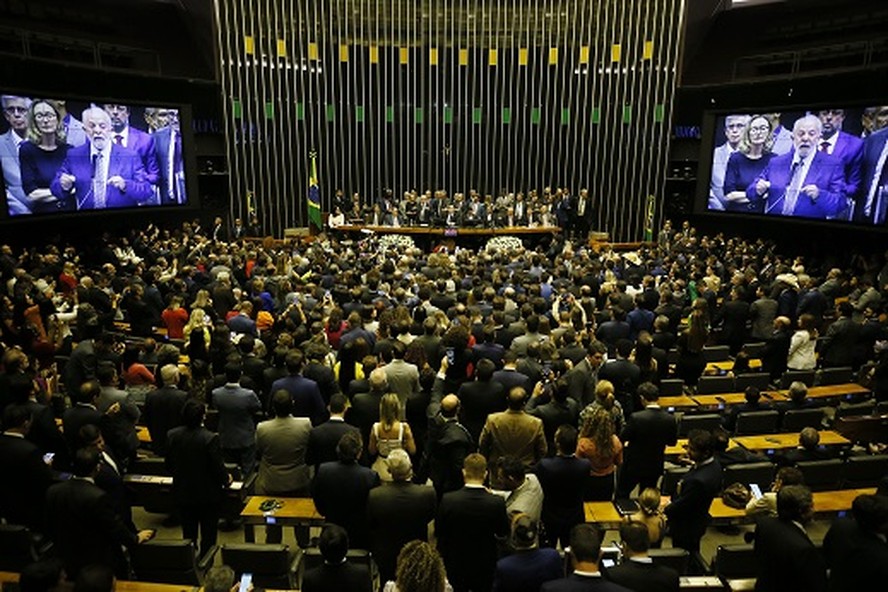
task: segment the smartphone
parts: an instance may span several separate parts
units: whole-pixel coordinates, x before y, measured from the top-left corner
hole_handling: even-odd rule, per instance
[[[50,452],[43,455],[43,462],[48,465],[51,465],[53,461],[55,454],[56,453]]]
[[[603,567],[607,568],[611,568],[615,566],[615,564],[614,560],[610,559],[603,559],[602,562]]]
[[[241,578],[239,588],[239,592],[248,592],[251,586],[252,582],[252,573],[244,573]]]
[[[758,484],[754,483],[750,484],[750,489],[754,498],[757,499],[761,499],[763,496],[760,488]]]
[[[455,349],[452,347],[447,347],[445,351],[447,360],[450,365],[454,364],[455,360]]]
[[[267,525],[275,525],[276,523],[276,518],[273,516],[267,516],[265,520]]]

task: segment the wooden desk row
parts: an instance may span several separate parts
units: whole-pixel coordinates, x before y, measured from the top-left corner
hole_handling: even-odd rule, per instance
[[[120,580],[114,580],[114,592],[200,592],[204,590],[204,587],[199,587],[175,584],[167,584],[148,582]],[[15,583],[19,582],[20,574],[15,572],[0,571],[0,584],[7,583]],[[274,590],[266,589],[266,592],[286,592],[281,590]]]
[[[670,411],[683,411],[699,409],[718,409],[733,405],[743,404],[745,400],[745,392],[730,392],[704,395],[692,395],[666,396],[660,397],[658,402],[660,406]],[[825,400],[832,399],[852,399],[867,395],[872,391],[855,383],[844,384],[809,387],[808,392],[808,398]],[[763,397],[766,401],[775,402],[780,402],[788,400],[788,390],[769,390],[763,392]]]

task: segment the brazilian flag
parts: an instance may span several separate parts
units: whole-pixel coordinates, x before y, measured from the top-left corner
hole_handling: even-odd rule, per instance
[[[317,163],[316,165],[317,154],[313,151],[310,155],[310,174],[308,194],[308,218],[310,222],[315,224],[319,229],[322,228],[322,220],[320,198],[317,174]]]

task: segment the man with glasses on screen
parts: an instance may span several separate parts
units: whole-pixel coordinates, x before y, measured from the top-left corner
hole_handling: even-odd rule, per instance
[[[724,182],[727,165],[731,155],[738,150],[745,129],[751,116],[735,114],[726,116],[724,130],[726,142],[715,149],[713,155],[708,209],[721,211],[725,210]]]
[[[839,212],[836,219],[849,220],[853,219],[856,204],[855,200],[861,185],[861,168],[863,153],[863,141],[851,134],[842,131],[842,127],[845,117],[844,109],[833,108],[821,110],[816,113],[820,120],[822,125],[821,139],[817,149],[839,159],[843,164],[844,193],[847,206]]]
[[[146,181],[146,173],[138,154],[110,140],[113,133],[111,119],[105,111],[93,106],[83,112],[82,121],[88,142],[81,146],[70,149],[51,186],[51,192],[63,203],[60,209],[70,211],[130,207],[139,205],[153,197],[152,186]]]
[[[19,152],[21,144],[27,140],[27,134],[29,123],[28,113],[31,103],[31,99],[17,96],[3,95],[0,99],[4,117],[9,127],[8,131],[0,136],[0,157],[4,179],[5,179],[7,204],[10,215],[31,214],[29,203],[22,187]]]
[[[818,149],[822,134],[822,124],[819,118],[813,115],[807,115],[796,120],[792,131],[793,151],[773,158],[762,173],[747,189],[747,195],[750,200],[766,198],[765,214],[821,219],[831,218],[846,207],[842,164],[840,160]]]
[[[128,106],[117,104],[105,104],[104,109],[109,115],[112,127],[111,141],[137,153],[141,159],[145,172],[147,181],[152,185],[156,185],[159,177],[159,168],[156,156],[153,137],[147,133],[130,126],[130,111]]]

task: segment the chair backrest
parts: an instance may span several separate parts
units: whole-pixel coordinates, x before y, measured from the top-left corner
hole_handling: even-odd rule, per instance
[[[803,382],[806,386],[810,387],[814,385],[816,374],[815,370],[786,370],[782,376],[780,382],[780,389],[787,389],[792,382],[797,381]]]
[[[778,410],[765,410],[761,411],[741,412],[737,417],[735,429],[735,435],[739,436],[744,435],[771,434],[777,431],[780,416]]]
[[[24,568],[38,559],[32,536],[29,528],[20,525],[0,524],[0,571],[20,572]]]
[[[757,563],[752,544],[731,544],[718,546],[714,563],[714,570],[716,575],[726,580],[735,579],[757,578],[758,570]]]
[[[830,385],[843,384],[852,382],[854,378],[853,369],[850,367],[833,367],[820,370],[817,382],[820,385]]]
[[[837,420],[843,418],[865,416],[874,414],[876,406],[875,400],[871,400],[860,403],[853,404],[845,403],[841,403],[836,409],[834,419]]]
[[[888,401],[882,401],[877,404],[876,409],[876,414],[881,415],[888,414]]]
[[[660,381],[659,392],[660,396],[679,396],[683,394],[684,390],[684,383],[682,379],[664,379]]]
[[[660,549],[649,549],[649,555],[654,564],[662,565],[673,568],[678,572],[680,576],[686,575],[688,570],[690,555],[688,551],[680,548],[662,548]]]
[[[735,390],[734,383],[734,378],[731,376],[701,376],[697,385],[697,394],[712,394],[733,392]]]
[[[222,546],[222,559],[223,563],[230,566],[239,577],[244,573],[253,573],[253,583],[257,588],[291,589],[295,588],[295,569],[290,554],[289,546],[284,544],[227,544]]]
[[[678,433],[679,437],[686,437],[691,430],[696,429],[701,429],[711,431],[720,426],[722,419],[720,415],[716,414],[706,414],[694,415],[684,414],[681,418],[678,428]]]
[[[798,462],[796,466],[803,474],[805,484],[813,491],[822,491],[838,489],[842,482],[842,471],[844,463],[841,459],[828,459],[830,460],[806,461]]]
[[[660,488],[663,495],[667,495],[671,496],[676,493],[678,484],[685,474],[689,472],[690,468],[688,467],[668,467],[664,472]]]
[[[797,409],[787,411],[783,417],[781,424],[781,430],[784,432],[798,432],[807,427],[821,429],[824,415],[822,408],[813,408],[809,409]]]
[[[849,457],[846,462],[843,487],[848,488],[853,488],[876,487],[880,481],[888,472],[888,454],[879,454],[881,455],[853,456]]]
[[[306,571],[321,565],[324,561],[319,549],[316,547],[309,547],[303,550],[302,559],[299,566],[296,581],[298,589],[302,589],[302,579]],[[349,549],[346,555],[348,562],[359,565],[367,565],[369,568],[370,580],[366,589],[370,589],[372,581],[378,577],[376,564],[370,552],[362,549]]]
[[[197,586],[201,585],[198,573],[194,546],[191,540],[160,540],[156,539],[133,547],[131,554],[132,569],[137,579],[141,581]]]
[[[728,466],[723,469],[722,478],[723,488],[735,483],[740,483],[747,486],[754,483],[758,485],[762,490],[766,490],[773,481],[776,469],[775,465],[769,462],[760,462],[756,463],[739,463]]]
[[[748,343],[743,345],[742,349],[749,357],[754,359],[759,357],[765,352],[767,345],[765,342],[756,342],[752,343]]]
[[[704,346],[702,352],[703,357],[707,363],[725,361],[730,359],[730,348],[726,345],[718,345],[716,346]]]
[[[769,374],[761,372],[752,372],[737,375],[734,379],[734,389],[739,392],[743,392],[748,386],[753,386],[762,391],[769,389],[770,379]]]

